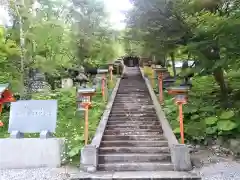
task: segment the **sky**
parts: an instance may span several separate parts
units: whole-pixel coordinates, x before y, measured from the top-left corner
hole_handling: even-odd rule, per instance
[[[0,25],[7,25],[10,20],[10,19],[5,9],[1,6],[0,7]]]
[[[110,21],[112,24],[114,28],[119,29],[123,29],[125,27],[125,23],[123,22],[125,18],[124,13],[123,15],[122,11],[126,11],[131,9],[132,6],[129,0],[104,0],[105,6],[106,4],[106,9],[110,14]]]
[[[124,29],[125,25],[124,21],[125,17],[123,13],[123,11],[125,11],[130,10],[132,6],[129,0],[103,0],[106,6],[106,9],[110,16],[110,21],[113,27],[114,28],[119,30]],[[0,8],[0,24],[5,25],[7,25],[10,19],[7,13],[1,5]]]

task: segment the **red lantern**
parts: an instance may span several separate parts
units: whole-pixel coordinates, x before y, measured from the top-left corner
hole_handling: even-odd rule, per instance
[[[179,115],[180,131],[181,139],[181,143],[184,144],[184,131],[183,114],[183,105],[186,104],[187,104],[187,94],[189,90],[189,87],[181,86],[179,87],[174,87],[168,88],[168,93],[175,96],[175,102],[178,106],[179,110]]]
[[[0,99],[0,115],[2,112],[3,104],[6,103],[12,102],[16,101],[12,93],[9,89],[9,84],[1,84],[0,87],[0,96],[1,94]],[[3,122],[0,119],[0,127],[4,126]]]

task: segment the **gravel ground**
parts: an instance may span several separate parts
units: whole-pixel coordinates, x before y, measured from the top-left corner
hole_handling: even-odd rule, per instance
[[[69,170],[69,168],[59,168],[55,169],[43,168],[39,168],[37,169],[22,169],[4,170],[0,170],[0,180],[68,180],[70,176],[69,174],[72,173],[76,172],[76,169],[73,169]]]
[[[200,171],[200,175],[201,173],[202,180],[240,180],[240,164],[235,162],[221,162],[205,167],[203,167]]]
[[[200,150],[192,155],[197,159],[202,160],[194,163],[198,166],[192,171],[200,174],[203,180],[240,180],[240,164],[238,161],[234,160],[232,156],[224,156],[223,154],[215,153],[211,151],[205,150]],[[78,168],[72,167],[61,167],[63,168],[51,169],[47,168],[31,169],[24,169],[4,170],[0,170],[0,180],[69,180],[70,174],[74,174],[79,172]]]
[[[234,156],[233,156],[225,151],[218,147],[219,148],[203,149],[199,149],[194,153],[192,154],[192,158],[195,160],[194,163],[196,167],[193,171],[193,172],[201,174],[202,180],[240,180],[240,165],[239,161],[235,160]]]
[[[0,180],[69,180],[70,174],[78,172],[78,170],[74,169],[75,170],[69,171],[70,170],[64,168],[54,169],[41,168],[39,169],[32,169],[24,170],[20,169],[10,170],[0,170]],[[220,162],[218,163],[209,165],[195,170],[194,172],[199,173],[201,174],[202,180],[240,180],[240,163],[234,162]]]

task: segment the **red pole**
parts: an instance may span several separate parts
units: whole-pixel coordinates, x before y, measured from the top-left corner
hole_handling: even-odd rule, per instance
[[[179,109],[179,116],[180,130],[181,139],[181,143],[184,144],[184,132],[183,117],[183,110],[182,106],[183,104],[182,103],[178,103]]]
[[[102,88],[101,86],[102,93],[103,101],[105,101],[105,75],[103,73],[102,80]]]
[[[162,79],[162,75],[160,72],[159,77],[159,99],[161,105],[163,102],[163,90]]]
[[[2,113],[2,104],[0,104],[0,116]],[[4,124],[0,119],[0,127],[3,127],[4,125]]]
[[[109,67],[110,73],[110,80],[112,83],[113,79],[113,75],[112,70],[113,70],[112,66]]]
[[[88,135],[89,137],[88,132],[88,128],[89,124],[88,119],[88,105],[86,105],[85,108],[85,126],[84,133],[85,145],[89,144],[88,143]]]

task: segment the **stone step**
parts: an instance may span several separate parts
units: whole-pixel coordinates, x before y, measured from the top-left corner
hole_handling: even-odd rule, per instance
[[[86,173],[82,172],[75,174],[70,177],[70,180],[118,180],[166,180],[201,180],[200,176],[194,173],[190,172],[168,171],[129,171],[111,172],[98,171],[94,173]]]
[[[152,121],[150,120],[155,121],[155,120],[158,121],[157,115],[156,117],[118,117],[112,116],[114,117],[109,117],[109,122],[111,120],[112,121],[116,121],[114,120],[119,121],[120,121],[124,120],[122,121],[127,120],[139,120]]]
[[[133,109],[152,109],[155,107],[151,104],[153,103],[140,102],[136,103],[137,102],[121,102],[117,101],[119,102],[115,102],[112,107],[113,108],[117,108],[121,109],[123,108],[128,109],[132,108]],[[144,103],[144,107],[143,105]]]
[[[115,99],[115,103],[114,101],[113,106],[116,105],[126,105],[126,103],[131,104],[137,105],[140,106],[144,106],[142,105],[147,106],[152,106],[153,108],[153,103],[149,100],[142,100],[144,99],[140,100],[134,99],[133,98],[129,96],[130,97],[126,97],[126,99]]]
[[[140,90],[140,91],[135,89],[135,88],[134,88],[120,87],[125,89],[127,90],[121,90],[117,92],[120,93],[124,94],[125,93],[129,95],[131,93],[139,94],[143,94],[148,95],[148,94],[147,90]]]
[[[139,125],[135,124],[131,125],[127,125],[121,124],[123,125],[118,124],[120,125],[115,126],[117,125],[107,125],[106,129],[111,130],[115,130],[119,129],[119,128],[128,130],[129,129],[136,129],[134,130],[143,129],[148,129],[146,130],[151,129],[159,129],[159,130],[163,128],[159,125],[150,125],[152,124],[148,125]]]
[[[142,98],[144,97],[134,97],[130,94],[131,95],[126,95],[125,97],[121,96],[123,97],[115,97],[114,101],[115,100],[114,104],[115,103],[120,103],[123,102],[121,103],[129,102],[127,103],[142,102],[149,103],[153,104],[152,98],[151,100],[149,97]],[[147,94],[146,96],[148,96]]]
[[[171,163],[167,163],[151,162],[145,162],[141,163],[114,163],[98,164],[98,170],[103,171],[161,171],[171,171],[174,169],[172,164]]]
[[[113,100],[115,100],[114,104],[117,103],[137,103],[139,102],[148,104],[150,104],[148,103],[153,104],[151,99],[147,98],[141,98],[143,97],[135,98],[133,97],[129,95],[129,96],[119,98],[117,97]]]
[[[146,130],[146,131],[151,129],[156,130],[161,130],[162,128],[161,126],[157,125],[158,126],[152,125],[136,125],[132,126],[122,125],[114,126],[116,125],[107,125],[106,130],[135,130],[137,132],[139,130]]]
[[[123,162],[161,162],[170,162],[171,160],[171,155],[169,154],[137,154],[131,153],[133,154],[100,154],[99,157],[99,163],[101,164],[106,163]]]
[[[142,84],[143,85],[137,84],[133,84],[130,86],[128,86],[120,84],[118,93],[120,93],[125,94],[123,93],[127,92],[131,91],[129,92],[143,93],[147,93],[148,91],[147,87]]]
[[[151,118],[156,117],[158,116],[154,113],[155,114],[133,114],[135,115],[131,114],[129,115],[123,114],[117,114],[113,113],[115,114],[110,113],[109,117],[127,117],[125,116],[130,117],[146,117]]]
[[[168,146],[168,142],[166,141],[133,141],[135,140],[129,141],[123,141],[120,140],[116,141],[102,141],[101,143],[101,147],[113,147],[111,146],[118,147],[129,147],[133,146],[136,147],[140,146],[145,147],[165,147],[163,146],[167,147]]]
[[[117,172],[113,174],[112,179],[117,180],[156,180],[201,180],[201,177],[196,174],[187,172],[168,171],[141,171],[135,172],[137,171],[131,171],[127,172],[121,171],[123,172]]]
[[[108,121],[107,125],[117,125],[115,126],[122,125],[128,125],[132,126],[139,125],[159,125],[160,127],[160,122],[158,121],[139,121],[130,120],[126,121]]]
[[[135,109],[131,108],[132,109],[128,108],[120,109],[118,107],[118,109],[114,107],[115,108],[111,110],[112,115],[113,113],[116,114],[130,114],[128,113],[133,114],[144,114],[142,113],[156,114],[156,113],[155,109],[151,108],[152,109],[147,109],[141,108],[143,109],[139,109],[133,108]]]
[[[153,141],[157,141],[166,140],[166,138],[162,135],[158,135],[154,136],[150,135],[135,135],[137,136],[131,135],[127,135],[129,136],[123,135],[124,136],[118,135],[105,135],[102,137],[102,141],[108,141],[123,140],[131,140],[144,141],[144,140],[148,141],[152,140]]]
[[[134,97],[132,99],[136,100],[137,99],[141,99],[142,100],[146,99],[151,100],[151,96],[150,98],[149,94],[145,93],[139,93],[141,94],[137,93],[136,93],[129,91],[129,93],[120,95],[118,93],[115,98],[119,98]]]
[[[154,111],[150,111],[146,110],[140,111],[140,110],[137,112],[131,109],[129,110],[123,111],[121,112],[113,111],[109,114],[112,115],[119,115],[120,117],[123,116],[138,117],[144,116],[143,117],[147,115],[147,117],[153,117],[153,116],[157,117],[156,113]]]
[[[123,135],[128,133],[128,135],[149,135],[154,136],[159,135],[163,133],[162,129],[160,130],[153,129],[145,130],[141,129],[135,130],[128,130],[122,129],[124,130],[105,130],[104,135]]]
[[[137,93],[139,94],[134,94],[134,97],[146,97],[146,94],[148,93]],[[127,93],[122,93],[118,92],[116,96],[116,97],[120,97],[125,96],[130,93],[125,94]]]
[[[151,153],[153,154],[162,153],[162,154],[166,153],[170,153],[169,147],[100,147],[99,150],[99,154],[103,154],[116,153],[141,153],[146,154],[147,152],[147,154]]]
[[[143,108],[139,109],[134,107],[132,108],[122,107],[124,108],[114,107],[111,109],[111,112],[122,113],[129,113],[130,110],[130,113],[136,113],[141,112],[141,113],[145,112],[150,113],[154,113],[156,112],[155,109],[151,108]]]
[[[128,111],[136,113],[139,113],[139,110],[142,114],[144,111],[150,111],[154,110],[153,107],[144,107],[141,105],[137,106],[139,105],[130,105],[132,106],[124,105],[114,105],[113,107],[112,105],[112,109],[111,112],[115,112],[122,111],[127,112],[125,111],[129,112]]]
[[[127,131],[123,132],[125,131],[112,132],[111,130],[106,132],[103,134],[108,135],[136,135],[134,136],[141,135],[149,135],[154,136],[164,134],[160,132],[154,132],[140,131],[135,130],[137,131]]]
[[[122,94],[117,94],[115,98],[125,98],[130,96],[134,98],[132,99],[145,99],[152,100],[149,93],[147,92],[140,92],[142,93],[136,92],[138,93],[129,91],[128,93]]]
[[[139,87],[138,85],[133,85],[132,87],[126,86],[120,86],[118,92],[118,93],[125,94],[129,94],[130,91],[130,93],[141,94],[147,94],[148,92],[146,85],[145,87],[141,86],[143,87]],[[138,88],[135,87],[138,86]]]
[[[148,98],[148,95],[143,95],[146,97],[136,96],[134,98],[134,96],[130,94],[126,94],[125,96],[118,96],[118,94],[115,98],[115,100],[117,100],[129,102],[140,102],[138,101],[147,102],[152,102],[152,100],[149,96]],[[128,98],[131,97],[131,99]]]

